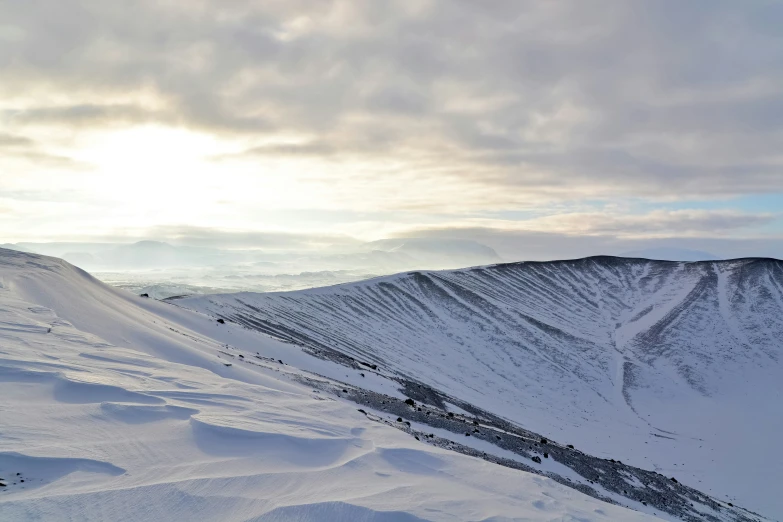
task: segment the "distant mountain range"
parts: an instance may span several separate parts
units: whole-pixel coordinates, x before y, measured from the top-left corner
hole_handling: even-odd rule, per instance
[[[662,247],[658,248],[654,248],[624,252],[620,256],[631,258],[639,258],[655,260],[682,261],[711,261],[720,260],[721,258],[711,253],[704,251],[670,247]]]
[[[97,243],[23,243],[0,245],[5,248],[60,257],[85,268],[96,270],[136,270],[164,268],[221,266],[252,263],[268,272],[287,273],[298,271],[361,269],[384,273],[417,268],[453,268],[500,262],[501,258],[490,247],[468,240],[446,240],[413,238],[369,242],[356,247],[305,252],[297,251],[287,252],[255,250],[230,250],[200,247],[178,246],[158,241],[141,241],[129,244]]]
[[[456,268],[489,264],[502,262],[500,256],[491,248],[475,241],[450,239],[405,238],[374,241],[365,244],[364,248],[393,254],[404,255],[420,264],[428,265],[432,268]]]

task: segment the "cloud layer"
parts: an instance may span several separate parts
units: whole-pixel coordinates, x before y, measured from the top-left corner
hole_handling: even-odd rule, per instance
[[[397,213],[398,230],[410,225],[410,214],[427,215],[425,225],[483,219],[495,211],[535,211],[534,220],[510,228],[620,234],[715,234],[767,226],[778,218],[766,212],[725,208],[713,213],[666,208],[653,215],[629,209],[629,217],[602,214],[604,206],[631,198],[652,202],[689,201],[783,192],[783,6],[769,0],[578,0],[547,2],[529,0],[457,1],[289,1],[187,0],[108,2],[97,0],[0,0],[0,189],[28,190],[17,178],[77,189],[81,201],[105,201],[106,194],[93,191],[96,176],[70,174],[91,167],[79,152],[90,137],[129,128],[153,126],[209,135],[224,144],[202,160],[212,179],[217,172],[225,182],[220,198],[242,207],[246,193],[271,184],[293,193],[303,187],[313,193],[300,205],[310,209]],[[179,169],[165,169],[155,175],[188,183]],[[98,166],[102,179],[129,175]],[[217,226],[240,224],[223,214]],[[224,189],[227,184],[246,186],[232,195]],[[204,194],[192,194],[192,205],[204,204]],[[252,218],[247,229],[265,226]],[[168,219],[150,226],[177,224]]]

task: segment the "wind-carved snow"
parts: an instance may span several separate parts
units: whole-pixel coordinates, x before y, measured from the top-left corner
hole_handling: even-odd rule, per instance
[[[345,367],[313,357],[292,346],[231,324],[222,325],[203,315],[111,288],[58,259],[0,250],[0,520],[241,520],[362,521],[375,522],[438,520],[650,520],[654,517],[596,500],[544,477],[503,467],[420,442],[404,432],[368,419],[351,402],[290,380],[288,374],[303,376],[315,373],[343,377]],[[378,387],[386,386],[376,374],[354,378]],[[257,353],[259,364],[238,364],[242,353],[247,360]]]
[[[687,263],[599,257],[573,261],[507,264],[452,271],[421,271],[324,288],[285,293],[208,296],[177,301],[180,305],[234,321],[316,350],[333,350],[421,382],[564,443],[571,442],[590,453],[662,472],[705,492],[776,517],[783,517],[783,499],[778,493],[783,482],[783,457],[777,442],[783,439],[783,414],[778,398],[783,396],[783,370],[779,361],[783,345],[783,262],[764,259]]]

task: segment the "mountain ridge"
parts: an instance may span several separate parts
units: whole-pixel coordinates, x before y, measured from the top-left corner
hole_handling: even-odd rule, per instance
[[[775,444],[767,437],[783,436],[783,428],[774,420],[781,410],[768,398],[782,392],[779,339],[783,339],[783,262],[772,258],[741,258],[733,260],[686,262],[595,256],[573,260],[507,263],[444,271],[416,271],[310,290],[268,294],[247,293],[186,299],[176,303],[257,329],[317,351],[330,350],[381,365],[541,433],[572,440],[593,453],[623,457],[638,466],[678,472],[693,486],[704,482],[724,494],[739,494],[747,505],[776,505],[768,482],[738,487],[715,460],[728,458],[748,479],[756,466],[766,468]],[[752,434],[764,433],[765,439],[737,456],[729,448]],[[616,442],[618,433],[624,433],[623,442]]]

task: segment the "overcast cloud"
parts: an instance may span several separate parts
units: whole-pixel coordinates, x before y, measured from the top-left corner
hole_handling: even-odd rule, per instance
[[[783,194],[783,3],[767,0],[380,1],[282,1],[186,0],[107,2],[100,0],[0,0],[0,203],[4,240],[21,240],[25,223],[36,238],[58,238],[143,228],[188,226],[245,231],[303,232],[313,220],[290,218],[290,211],[347,213],[345,220],[321,223],[318,232],[330,235],[352,234],[368,239],[434,228],[482,228],[628,237],[780,237],[782,225],[777,211],[752,204],[756,194]],[[30,218],[20,204],[62,189],[75,190],[73,211]],[[524,217],[496,219],[497,212],[525,213]],[[258,209],[288,211],[286,219]],[[127,160],[114,151],[133,149]],[[145,128],[159,133],[145,141]]]

